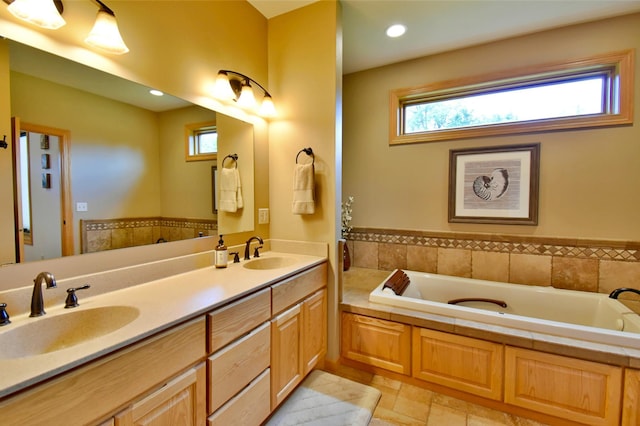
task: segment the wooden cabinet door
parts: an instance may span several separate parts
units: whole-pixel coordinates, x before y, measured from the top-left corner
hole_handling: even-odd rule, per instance
[[[318,363],[326,353],[327,339],[327,306],[326,289],[322,289],[305,300],[302,306],[303,329],[302,334],[302,357],[305,375],[311,371]]]
[[[591,425],[618,425],[620,418],[620,402],[622,382],[621,368],[598,363],[518,348],[505,347],[505,402],[514,405],[578,422]]]
[[[413,327],[413,357],[412,367],[413,377],[495,400],[502,400],[502,386],[503,350],[502,345],[477,339],[440,332],[417,327]]]
[[[302,327],[301,314],[301,307],[299,303],[272,320],[271,333],[271,343],[272,347],[271,358],[271,410],[274,410],[301,381],[303,376],[303,369],[300,346],[300,339]]]
[[[158,390],[132,405],[126,410],[115,416],[115,426],[171,426],[175,425],[188,426],[199,426],[204,424],[206,420],[206,379],[204,362],[165,384]]]
[[[410,375],[411,345],[411,326],[403,324],[344,312],[342,316],[342,337],[341,354],[345,358],[406,375]]]
[[[625,426],[635,426],[640,424],[640,370],[628,369],[625,370],[625,379],[623,404],[622,425]]]

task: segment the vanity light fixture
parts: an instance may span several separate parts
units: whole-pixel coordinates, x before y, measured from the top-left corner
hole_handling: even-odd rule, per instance
[[[8,11],[16,17],[45,29],[58,29],[67,23],[61,15],[63,8],[61,0],[12,0],[14,1],[3,0],[9,4]]]
[[[226,70],[219,70],[213,90],[213,95],[220,100],[229,101],[236,101],[240,107],[251,110],[256,110],[257,103],[251,83],[255,84],[264,92],[264,96],[258,112],[258,114],[264,117],[274,117],[276,113],[272,98],[268,91],[256,81],[245,75],[234,71]],[[237,78],[230,78],[230,76]]]
[[[92,46],[114,54],[123,54],[129,51],[120,34],[114,12],[102,2],[99,0],[93,0],[100,6],[97,15],[95,23],[91,31],[85,40],[86,43]]]

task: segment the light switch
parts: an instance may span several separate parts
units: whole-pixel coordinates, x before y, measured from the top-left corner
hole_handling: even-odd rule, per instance
[[[88,211],[88,203],[84,202],[80,202],[76,203],[76,211],[80,212],[84,212]]]
[[[258,224],[268,224],[269,222],[269,209],[267,208],[260,208],[258,211],[259,215],[258,220]]]

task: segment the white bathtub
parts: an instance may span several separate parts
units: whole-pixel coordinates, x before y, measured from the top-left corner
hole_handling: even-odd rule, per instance
[[[373,302],[445,316],[579,339],[640,349],[640,317],[617,300],[610,298],[605,294],[558,289],[547,287],[520,285],[418,272],[404,271],[410,277],[410,283],[402,296],[397,296],[389,289],[383,290],[385,279],[369,296],[369,300]],[[474,298],[493,299],[506,302],[506,308],[490,302],[465,302],[454,305],[447,302],[462,298]]]

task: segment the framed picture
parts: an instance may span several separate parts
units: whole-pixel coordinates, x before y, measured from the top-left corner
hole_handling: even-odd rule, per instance
[[[48,154],[42,154],[41,157],[41,168],[44,169],[49,169],[50,167],[50,155]]]
[[[454,150],[450,150],[449,181],[449,222],[462,223],[479,223],[537,225],[538,219],[538,200],[540,143],[533,144]]]
[[[217,166],[212,166],[211,169],[212,194],[212,212],[217,215],[218,207],[217,203],[218,198],[217,175]]]
[[[40,145],[41,149],[46,150],[48,150],[50,145],[49,142],[49,135],[45,134],[41,134],[40,137]]]
[[[42,173],[42,188],[49,189],[51,188],[51,175],[48,173]]]

